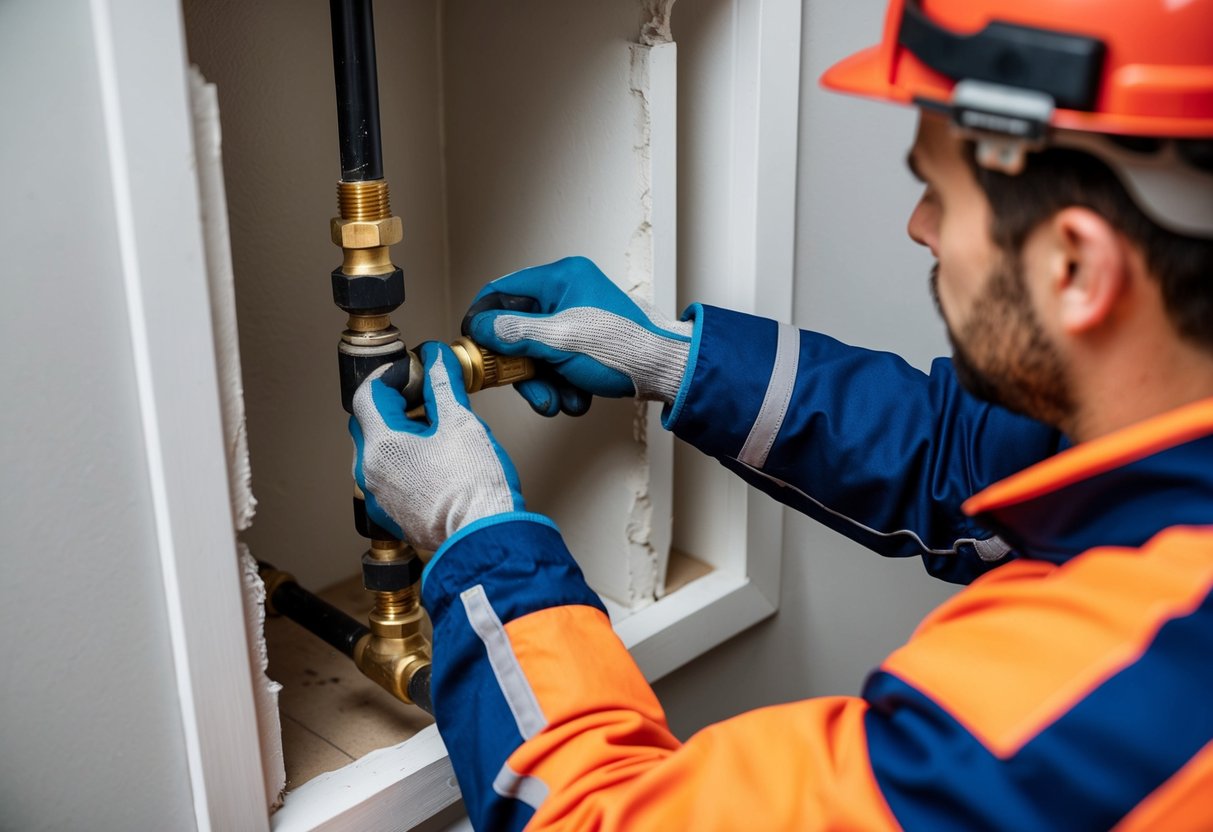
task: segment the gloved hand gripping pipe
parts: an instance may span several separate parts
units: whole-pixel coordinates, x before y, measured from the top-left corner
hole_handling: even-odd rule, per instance
[[[391,262],[390,247],[404,238],[401,218],[392,215],[389,188],[383,176],[372,0],[330,0],[342,177],[337,186],[339,216],[331,221],[331,240],[343,250],[343,263],[330,274],[334,301],[349,317],[338,346],[342,404],[349,413],[356,387],[379,366],[399,361],[410,362],[409,382],[403,393],[410,406],[419,405],[422,374],[420,362],[406,346],[389,316],[405,299],[403,272]],[[269,606],[335,645],[335,638],[363,673],[402,701],[429,709],[430,646],[420,627],[424,615],[419,602],[422,562],[416,551],[368,518],[363,497],[355,485],[354,504],[355,527],[371,544],[362,559],[364,587],[376,594],[366,633],[350,629],[358,623],[303,590],[287,575],[270,588]],[[530,359],[493,356],[464,337],[451,345],[461,364],[468,392],[527,379],[535,373]]]

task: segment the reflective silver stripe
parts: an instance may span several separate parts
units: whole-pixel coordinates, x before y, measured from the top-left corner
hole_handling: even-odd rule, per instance
[[[990,562],[996,561],[1005,557],[1011,550],[1011,546],[998,536],[993,536],[989,538],[973,541],[974,547],[978,555],[983,561]]]
[[[765,463],[785,418],[797,376],[800,346],[800,334],[798,329],[788,324],[779,324],[776,354],[767,389],[759,412],[738,457],[739,461],[754,468],[761,469]]]
[[[477,585],[464,591],[461,596],[470,624],[485,646],[490,664],[509,708],[524,739],[529,739],[543,729],[547,724],[534,692],[524,674],[510,644],[500,619],[492,608],[482,585]]]
[[[493,791],[503,797],[517,799],[534,809],[538,810],[549,794],[549,788],[542,780],[530,775],[521,775],[512,770],[507,762],[502,767],[492,784]]]
[[[754,474],[762,477],[780,487],[789,489],[815,505],[821,510],[850,524],[867,533],[884,538],[903,536],[909,537],[922,549],[924,554],[939,555],[960,555],[959,547],[965,544],[972,545],[981,559],[985,561],[999,560],[1011,551],[1011,547],[1000,538],[996,536],[984,539],[962,538],[955,540],[951,549],[931,549],[917,533],[909,529],[903,529],[887,532],[876,530],[847,515],[830,508],[801,489],[778,478],[747,465]]]

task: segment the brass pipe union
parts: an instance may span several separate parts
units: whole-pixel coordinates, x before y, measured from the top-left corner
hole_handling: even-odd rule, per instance
[[[461,365],[465,386],[470,394],[486,388],[502,386],[531,378],[535,375],[535,365],[530,357],[497,355],[484,349],[467,337],[461,337],[450,345]]]
[[[409,684],[413,676],[421,669],[431,664],[428,645],[422,636],[415,641],[379,638],[373,635],[366,635],[355,646],[355,664],[364,675],[406,704],[416,704],[408,694]]]
[[[410,680],[417,671],[431,662],[430,644],[423,631],[424,612],[420,605],[416,585],[397,592],[376,592],[376,605],[368,617],[371,633],[363,637],[355,647],[355,663],[363,674],[403,702],[413,704],[408,692]]]
[[[331,219],[331,235],[333,243],[343,248],[363,249],[393,245],[403,240],[403,229],[401,217],[389,216],[384,218],[372,220],[354,220],[337,217]]]

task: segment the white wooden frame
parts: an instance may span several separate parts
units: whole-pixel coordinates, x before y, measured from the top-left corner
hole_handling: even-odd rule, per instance
[[[267,823],[237,562],[232,532],[195,181],[192,174],[185,52],[179,7],[128,0],[91,0],[118,212],[145,432],[191,781],[198,829],[342,830],[408,829],[456,801],[459,792],[442,742],[433,728],[301,786]],[[792,297],[798,96],[800,50],[801,0],[737,0],[733,81],[731,282],[744,310],[787,321]],[[640,611],[618,611],[617,630],[650,680],[657,679],[774,612],[778,603],[783,509],[733,477],[728,486],[734,560]],[[653,137],[660,147],[672,147],[674,79],[673,50],[655,63]],[[654,240],[656,267],[661,267],[672,238]],[[654,198],[674,184],[655,170]],[[672,177],[672,158],[655,155],[654,161]]]
[[[181,10],[176,5],[125,0],[90,0],[98,71],[147,462],[197,829],[268,829],[249,657],[226,468],[197,183],[193,166],[193,144]]]

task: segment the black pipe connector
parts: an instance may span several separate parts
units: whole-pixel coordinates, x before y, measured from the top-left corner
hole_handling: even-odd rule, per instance
[[[371,519],[367,512],[365,499],[355,496],[353,500],[353,510],[356,530],[362,537],[373,540],[393,540],[397,538],[396,534],[380,526]]]
[[[415,584],[420,580],[424,565],[419,557],[413,556],[408,558],[389,561],[375,560],[369,551],[362,556],[363,585],[366,590],[385,592],[396,592],[407,588]]]
[[[408,685],[408,696],[417,706],[430,715],[434,715],[431,686],[432,672],[432,665],[427,664],[417,670],[410,679]]]
[[[348,314],[372,315],[390,313],[405,302],[405,289],[402,270],[397,266],[392,272],[378,275],[347,275],[339,267],[331,273],[332,292],[334,303]]]
[[[354,658],[355,647],[362,638],[371,632],[368,628],[353,618],[300,586],[292,580],[284,580],[276,587],[268,600],[273,610],[298,624],[350,658]],[[273,566],[259,561],[259,568],[272,570]]]
[[[352,398],[359,385],[377,369],[385,364],[393,363],[408,356],[407,350],[403,341],[396,341],[382,347],[366,348],[356,348],[341,344],[338,350],[342,405],[346,412],[352,413]]]

